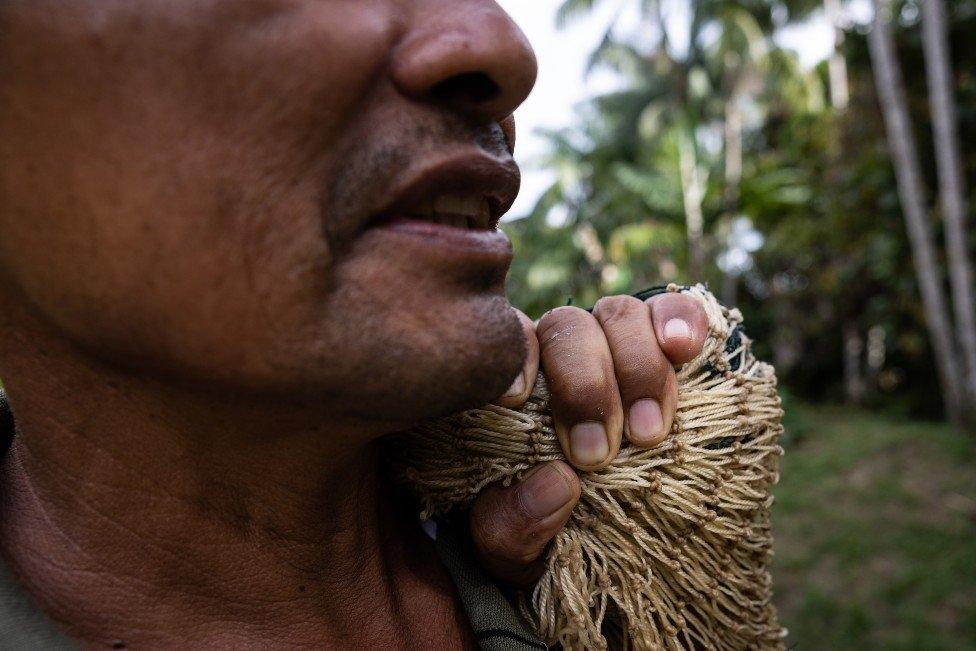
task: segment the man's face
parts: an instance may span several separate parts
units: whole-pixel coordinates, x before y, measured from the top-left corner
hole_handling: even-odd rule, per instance
[[[499,123],[526,97],[537,72],[532,52],[520,32],[491,0],[1,0],[0,22],[0,291],[25,302],[72,342],[115,363],[192,382],[308,397],[380,420],[405,422],[466,406],[502,393],[520,365],[523,348],[520,327],[503,294],[511,247],[493,228],[518,188],[518,174]]]

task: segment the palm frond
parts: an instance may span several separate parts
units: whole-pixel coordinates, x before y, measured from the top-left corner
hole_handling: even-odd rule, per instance
[[[565,0],[562,5],[558,8],[555,17],[555,24],[558,29],[563,29],[573,21],[576,20],[593,11],[600,0]]]

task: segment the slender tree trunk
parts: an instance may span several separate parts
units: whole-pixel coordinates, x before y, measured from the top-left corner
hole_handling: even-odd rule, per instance
[[[824,8],[826,16],[833,29],[834,35],[834,43],[828,62],[829,86],[832,106],[841,111],[847,110],[849,102],[849,88],[846,61],[841,49],[846,35],[842,24],[840,0],[824,0]]]
[[[867,338],[866,371],[866,385],[873,390],[878,387],[878,377],[886,362],[886,332],[882,326],[876,325],[869,329]]]
[[[865,379],[862,370],[862,358],[864,350],[864,342],[857,323],[853,321],[846,321],[843,326],[845,391],[848,401],[855,404],[859,404],[863,402],[866,389]]]
[[[724,201],[726,212],[730,214],[738,212],[738,207],[742,177],[743,159],[742,128],[742,116],[740,106],[741,90],[739,80],[734,78],[734,73],[730,73],[730,85],[729,95],[725,103],[724,146],[724,166],[725,184]]]
[[[703,282],[702,274],[704,265],[703,242],[703,211],[702,207],[703,193],[699,176],[697,157],[693,136],[682,129],[679,134],[678,144],[680,173],[689,249],[689,279],[693,282]]]
[[[945,225],[946,246],[955,315],[955,326],[962,352],[962,358],[966,374],[967,409],[972,417],[976,400],[976,300],[974,296],[974,278],[967,244],[965,187],[960,156],[950,57],[944,0],[923,0],[922,7],[922,31],[936,159],[939,179],[940,202]]]
[[[740,106],[742,81],[738,72],[739,64],[732,52],[727,52],[724,59],[725,77],[725,85],[728,90],[724,111],[724,195],[723,199],[725,216],[724,220],[730,231],[738,213],[741,188],[743,161],[742,124],[742,115]],[[722,299],[724,304],[731,307],[738,303],[739,276],[730,269],[726,269],[723,276]]]
[[[724,131],[725,139],[725,184],[724,203],[727,214],[733,215],[738,212],[738,208],[742,176],[743,157],[742,142],[742,117],[739,105],[740,95],[739,90],[734,90],[731,97],[727,100],[725,110],[725,126]]]
[[[934,247],[933,237],[924,207],[923,186],[917,150],[910,120],[900,67],[896,58],[894,40],[887,21],[889,6],[888,0],[873,0],[875,16],[868,38],[873,70],[886,130],[888,145],[896,173],[898,190],[910,241],[931,344],[940,378],[944,403],[950,420],[958,426],[962,421],[961,399],[962,379],[954,352],[953,337]]]

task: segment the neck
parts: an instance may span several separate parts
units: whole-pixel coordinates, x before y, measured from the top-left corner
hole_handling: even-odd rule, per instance
[[[357,430],[355,423],[330,421],[328,414],[305,405],[205,393],[131,375],[99,364],[62,344],[35,336],[3,346],[3,371],[19,432],[1,471],[0,552],[40,605],[76,639],[86,643],[155,646],[186,643],[246,646],[425,644],[460,646],[468,633],[448,579],[408,511],[396,508],[390,488],[384,483],[374,433]]]

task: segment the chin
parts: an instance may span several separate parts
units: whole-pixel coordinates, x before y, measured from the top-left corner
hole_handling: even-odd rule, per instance
[[[505,297],[483,295],[452,306],[443,305],[427,306],[424,312],[409,315],[399,311],[391,311],[371,321],[385,332],[385,337],[371,337],[366,341],[359,337],[362,361],[369,360],[370,373],[356,373],[360,380],[354,388],[355,398],[345,403],[357,417],[391,424],[396,429],[484,404],[501,396],[508,388],[523,364],[525,343],[521,325]]]
[[[451,357],[445,361],[450,370],[444,375],[445,379],[439,383],[439,390],[446,398],[438,416],[482,405],[501,396],[509,387],[524,363],[526,348],[522,328],[508,301],[498,297],[488,314],[475,316],[475,322],[452,334],[458,335],[450,349]]]

